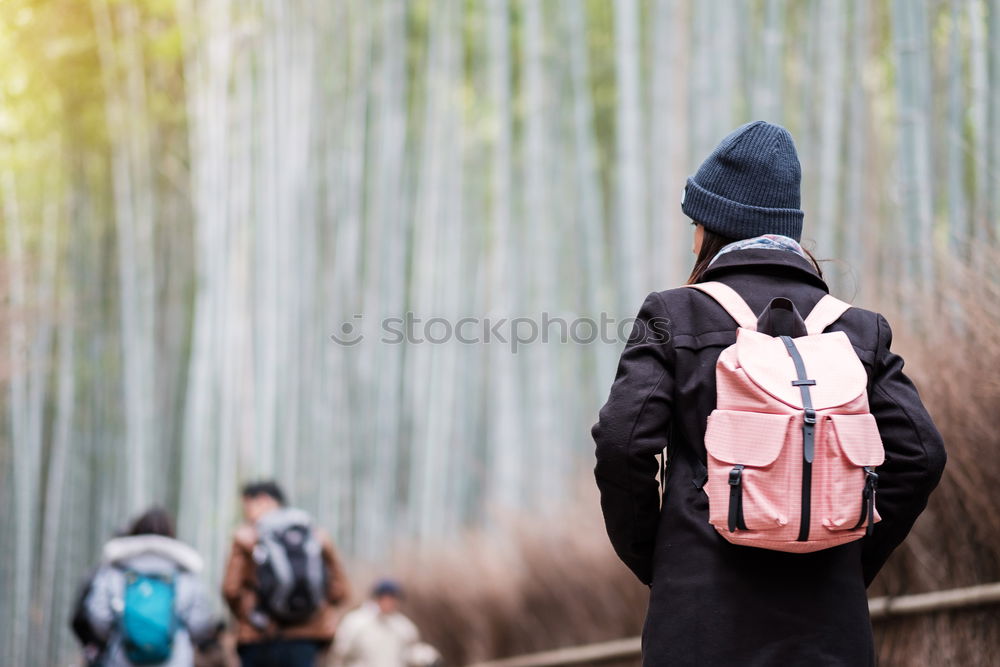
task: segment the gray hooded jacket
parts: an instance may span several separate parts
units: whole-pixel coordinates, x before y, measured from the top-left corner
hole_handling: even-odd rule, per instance
[[[210,638],[217,628],[217,622],[198,575],[202,567],[202,559],[191,547],[177,540],[157,535],[140,535],[113,539],[104,546],[101,566],[95,574],[91,591],[85,603],[86,612],[95,630],[109,641],[104,664],[110,667],[130,667],[131,663],[125,655],[117,629],[118,620],[123,603],[126,570],[155,574],[175,574],[175,609],[180,628],[175,633],[171,658],[162,665],[169,667],[189,667],[194,664],[194,642],[200,642]]]

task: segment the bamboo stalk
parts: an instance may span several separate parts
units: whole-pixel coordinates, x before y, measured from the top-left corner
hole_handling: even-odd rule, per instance
[[[850,26],[851,54],[847,78],[850,88],[848,95],[848,126],[853,130],[848,133],[844,193],[843,256],[850,264],[855,283],[853,291],[845,290],[845,294],[857,293],[864,303],[870,303],[874,293],[871,280],[860,280],[861,275],[875,275],[873,254],[868,247],[877,245],[874,241],[878,232],[874,225],[865,224],[868,213],[866,206],[867,196],[872,190],[867,172],[870,167],[869,132],[869,121],[868,96],[864,79],[868,58],[870,31],[870,9],[868,0],[853,0]]]
[[[509,318],[514,307],[520,300],[518,254],[512,222],[512,123],[510,29],[510,8],[507,0],[489,0],[487,4],[489,89],[496,116],[496,136],[492,149],[491,177],[492,181],[491,220],[489,243],[488,312],[492,319]],[[518,377],[517,360],[496,340],[489,345],[488,376],[494,389],[495,400],[488,410],[489,447],[488,452],[488,484],[497,507],[507,512],[518,507],[522,498],[518,479],[524,466],[524,453],[520,443],[524,442],[523,416],[517,401]]]
[[[149,463],[155,451],[155,417],[152,410],[154,325],[153,244],[152,224],[154,205],[151,188],[149,139],[145,125],[147,109],[142,55],[136,44],[138,30],[136,8],[128,4],[120,6],[121,38],[117,38],[107,0],[91,0],[106,99],[106,124],[112,147],[112,179],[118,254],[120,338],[123,362],[122,374],[127,472],[126,507],[134,511],[154,498],[155,482],[149,474]],[[118,71],[124,66],[124,82],[119,81]]]
[[[822,29],[819,37],[820,47],[820,66],[819,79],[823,83],[818,88],[818,106],[821,110],[818,164],[818,170],[808,170],[816,173],[818,178],[817,196],[815,202],[815,221],[811,233],[815,237],[818,249],[827,256],[842,256],[836,228],[842,217],[840,204],[842,199],[841,185],[845,79],[844,75],[846,11],[840,2],[823,2],[819,10]],[[834,280],[833,290],[842,287],[840,276],[831,276]]]
[[[28,369],[24,361],[29,338],[25,320],[27,297],[23,224],[14,174],[6,169],[0,174],[0,195],[3,205],[6,248],[10,290],[10,303],[11,313],[8,325],[9,400],[8,405],[9,441],[11,445],[13,467],[15,530],[14,569],[11,585],[13,616],[6,652],[10,665],[24,664],[28,649],[27,641],[31,584],[33,579],[32,544],[34,505],[30,450],[27,443],[28,390]]]
[[[786,13],[786,0],[766,0],[765,6],[764,23],[761,36],[762,46],[759,65],[759,72],[753,98],[754,117],[780,123],[783,110],[781,102],[783,92],[784,66],[784,34],[783,25]]]
[[[987,43],[993,46],[989,49],[988,72],[989,81],[988,86],[988,158],[985,173],[985,182],[995,184],[1000,176],[1000,49],[995,47],[1000,41],[1000,0],[989,0],[988,13]],[[988,220],[992,220],[992,230],[986,225],[984,237],[996,239],[1000,238],[1000,188],[989,187]]]
[[[932,264],[932,207],[931,148],[929,138],[930,89],[929,83],[923,73],[930,71],[928,44],[929,27],[926,0],[893,0],[893,40],[898,63],[899,93],[899,140],[900,198],[901,204],[900,230],[908,245],[904,250],[904,270],[903,281],[914,285],[918,291],[933,287]]]
[[[946,139],[947,157],[949,223],[949,250],[958,259],[966,256],[964,243],[968,236],[968,219],[965,199],[964,136],[965,104],[963,66],[961,43],[961,19],[963,14],[960,0],[952,0],[950,16],[952,25],[949,37],[948,58],[949,63],[948,92],[948,123],[949,131]]]
[[[960,138],[952,138],[960,143],[963,153],[971,155],[971,173],[964,175],[963,184],[971,194],[967,209],[971,217],[966,222],[972,226],[971,237],[979,230],[987,230],[989,226],[988,220],[990,184],[996,180],[989,178],[989,156],[990,138],[988,134],[988,96],[989,92],[988,75],[988,52],[997,50],[988,48],[985,8],[983,0],[966,0],[964,10],[969,27],[968,66],[969,71],[968,78],[969,84],[967,118],[969,137],[963,132]]]
[[[619,281],[619,307],[633,303],[650,284],[649,278],[643,272],[642,250],[647,244],[647,230],[648,220],[645,201],[645,153],[641,136],[642,130],[641,92],[640,87],[639,13],[636,0],[615,0],[615,55],[617,86],[616,145],[616,217],[614,227],[618,241],[617,265]]]
[[[650,268],[650,283],[660,288],[678,283],[679,263],[671,260],[676,256],[678,237],[685,226],[679,220],[678,199],[669,195],[680,192],[683,182],[676,173],[676,151],[674,145],[681,138],[675,125],[682,121],[677,116],[680,105],[676,89],[679,78],[673,51],[679,47],[672,39],[659,39],[656,35],[674,35],[683,40],[683,30],[676,26],[679,1],[660,0],[652,6],[652,16],[646,27],[651,62],[649,112],[645,117],[645,132],[651,141],[648,159],[649,185],[647,196],[650,220],[649,237],[644,260]]]
[[[523,146],[524,178],[523,216],[525,228],[523,252],[527,259],[528,283],[525,303],[536,317],[556,311],[558,302],[557,276],[559,263],[557,210],[551,192],[556,182],[552,174],[551,147],[554,140],[555,124],[552,111],[557,101],[552,93],[552,77],[548,67],[550,55],[546,48],[546,25],[541,0],[526,0],[524,8],[524,29],[523,52],[524,72],[523,93],[529,102],[525,110]],[[533,462],[521,471],[521,486],[529,490],[522,507],[538,502],[541,507],[551,506],[552,501],[560,497],[564,479],[556,472],[563,458],[558,424],[562,423],[562,410],[557,398],[558,359],[555,347],[536,343],[517,353],[527,369],[523,378],[532,377],[523,387],[527,400],[522,408],[528,416],[529,440],[548,443],[545,447],[532,448],[526,451],[524,460]],[[631,223],[637,226],[642,223],[635,218]]]
[[[61,535],[61,528],[66,517],[65,494],[68,463],[71,459],[70,447],[74,444],[71,432],[73,428],[76,390],[75,322],[72,303],[63,306],[58,338],[58,389],[53,439],[46,476],[46,490],[41,542],[40,547],[41,555],[39,573],[39,598],[42,609],[51,610],[57,608],[55,604],[57,588],[56,575],[57,556],[64,539]],[[53,649],[53,614],[43,614],[42,627],[37,635],[46,640],[37,643],[38,659],[42,664],[54,664],[58,653]]]

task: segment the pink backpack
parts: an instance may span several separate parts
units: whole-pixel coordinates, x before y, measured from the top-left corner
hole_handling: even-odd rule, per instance
[[[715,299],[738,323],[737,341],[722,352],[716,365],[717,407],[708,418],[705,444],[707,452],[709,520],[719,533],[732,543],[790,552],[812,552],[862,538],[880,518],[875,506],[877,478],[875,468],[885,460],[882,442],[867,398],[867,375],[845,332],[822,332],[851,306],[826,294],[803,322],[788,299],[773,299],[761,321],[772,314],[801,336],[774,336],[758,331],[758,317],[733,289],[717,281],[691,285]]]

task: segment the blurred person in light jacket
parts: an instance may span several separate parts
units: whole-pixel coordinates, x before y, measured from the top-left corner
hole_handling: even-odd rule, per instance
[[[136,664],[149,664],[150,651],[159,651],[162,658],[156,664],[168,667],[191,667],[195,661],[195,647],[212,643],[218,635],[220,624],[214,614],[199,577],[203,560],[191,547],[175,538],[172,518],[164,509],[152,508],[135,520],[125,536],[113,538],[104,545],[101,564],[94,575],[83,603],[83,613],[96,637],[107,644],[99,663],[108,667],[130,667]],[[134,646],[137,638],[143,638],[153,646]]]
[[[427,644],[420,642],[418,628],[398,610],[403,594],[401,586],[393,580],[386,579],[377,583],[373,589],[371,599],[346,615],[340,625],[334,647],[335,664],[339,667],[428,667],[441,664],[437,651]]]

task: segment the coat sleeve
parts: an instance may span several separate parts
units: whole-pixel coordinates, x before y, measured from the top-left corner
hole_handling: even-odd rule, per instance
[[[93,630],[101,640],[108,641],[115,624],[117,615],[116,606],[116,599],[121,599],[123,584],[120,573],[112,567],[105,565],[99,568],[94,576],[90,591],[84,603],[85,612]]]
[[[331,604],[339,604],[347,600],[350,595],[350,587],[345,572],[338,555],[329,537],[324,535],[322,540],[324,561],[327,567],[328,576],[327,587],[327,598]]]
[[[234,617],[240,620],[245,620],[244,590],[250,574],[252,566],[250,552],[243,546],[239,534],[233,540],[222,583],[222,595]]]
[[[192,641],[198,646],[214,638],[220,629],[220,625],[212,610],[212,606],[201,581],[194,574],[186,574],[184,578],[185,592],[185,605],[179,614],[182,622],[187,629]]]
[[[338,626],[334,641],[333,650],[334,665],[341,667],[358,659],[358,637],[367,616],[363,608],[358,608],[347,613]]]
[[[656,457],[667,445],[674,378],[673,346],[669,334],[669,320],[659,294],[651,293],[642,305],[621,358],[608,400],[600,411],[599,420],[591,429],[596,448],[595,478],[600,491],[601,505],[607,531],[616,553],[643,583],[651,583],[654,545],[659,516],[660,498],[656,476],[658,465]]]
[[[882,316],[877,315],[878,341],[870,401],[870,409],[876,420],[885,451],[885,462],[876,470],[879,476],[876,500],[876,506],[882,520],[874,526],[871,536],[865,539],[863,547],[863,568],[866,585],[870,585],[892,552],[906,537],[917,518],[926,506],[929,496],[940,480],[946,461],[946,454],[942,438],[923,405],[915,387],[903,371],[903,359],[890,350],[892,335],[889,325]]]
[[[419,631],[415,624],[408,618],[400,613],[397,615],[398,625],[398,637],[407,650],[411,650],[415,645],[419,643],[420,639]]]

